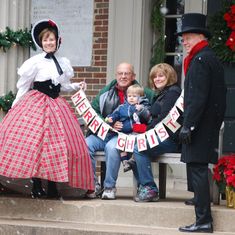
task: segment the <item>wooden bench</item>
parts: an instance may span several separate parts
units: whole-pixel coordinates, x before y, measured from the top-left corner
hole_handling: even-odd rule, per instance
[[[181,153],[166,153],[161,155],[156,158],[152,159],[152,163],[158,163],[159,165],[159,195],[161,199],[167,198],[166,197],[166,188],[167,168],[167,164],[184,164],[180,161]],[[101,185],[103,188],[103,182],[105,178],[106,167],[105,164],[105,159],[104,152],[102,151],[97,151],[95,155],[96,159],[97,162],[101,162]],[[133,197],[136,193],[136,182],[134,178],[133,181],[134,186],[133,191]]]
[[[167,168],[167,164],[185,164],[180,161],[181,155],[181,153],[166,153],[161,155],[160,155],[153,159],[152,158],[152,163],[158,163],[159,165],[159,197],[162,199],[166,198],[166,190]],[[102,151],[97,151],[95,156],[97,161],[101,162],[101,185],[103,188],[103,181],[104,183],[106,169],[105,164],[105,159],[104,152]],[[213,182],[211,177],[210,178],[211,192],[211,201],[215,204],[219,204],[220,199],[220,195],[218,189],[218,188],[214,181]],[[218,152],[220,157],[222,156],[223,138],[224,127],[224,123],[223,123],[220,130]],[[133,188],[133,196],[135,196],[137,191],[136,186],[136,182],[133,176],[134,187]],[[209,164],[209,168],[211,172],[210,177],[212,175],[212,171],[213,165]]]

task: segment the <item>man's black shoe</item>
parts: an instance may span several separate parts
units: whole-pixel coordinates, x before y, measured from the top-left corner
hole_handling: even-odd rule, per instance
[[[209,223],[204,224],[196,225],[196,223],[188,226],[184,226],[179,228],[179,231],[184,232],[190,232],[205,233],[213,233],[213,226],[211,222]]]
[[[194,198],[190,198],[192,199],[189,199],[184,202],[186,206],[187,205],[195,205],[195,203]]]

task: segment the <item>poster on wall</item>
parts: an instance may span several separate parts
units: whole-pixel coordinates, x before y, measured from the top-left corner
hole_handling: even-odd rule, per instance
[[[62,43],[60,48],[58,52],[61,56],[67,57],[71,62],[72,66],[90,66],[92,58],[92,49],[93,27],[93,13],[94,11],[93,0],[51,0],[32,0],[31,9],[31,21],[32,25],[39,20],[46,19],[50,18],[58,24],[60,30],[60,34],[62,38]],[[37,49],[37,51],[31,51],[31,55],[41,53],[41,49]]]

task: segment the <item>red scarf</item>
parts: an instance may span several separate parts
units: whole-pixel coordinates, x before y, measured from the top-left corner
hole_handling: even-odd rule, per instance
[[[192,49],[189,54],[184,60],[184,74],[186,75],[188,68],[189,65],[194,56],[202,49],[207,46],[208,46],[208,42],[204,40],[200,42],[195,45]]]

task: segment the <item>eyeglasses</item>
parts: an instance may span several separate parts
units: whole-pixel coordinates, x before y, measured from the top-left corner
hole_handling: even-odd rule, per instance
[[[120,76],[129,76],[133,74],[132,72],[117,72],[117,75]]]

